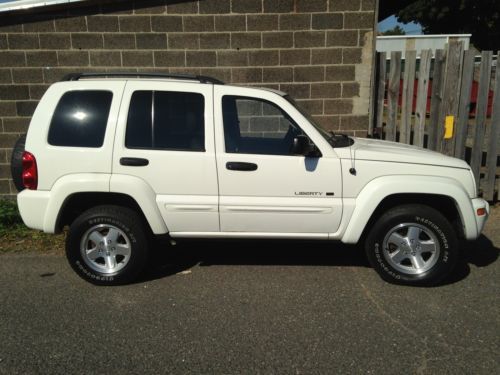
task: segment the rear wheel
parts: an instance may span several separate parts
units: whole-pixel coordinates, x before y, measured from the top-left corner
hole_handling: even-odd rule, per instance
[[[117,206],[98,206],[83,213],[71,225],[66,244],[66,254],[70,264],[80,277],[92,283],[99,285],[115,285],[128,283],[134,280],[145,267],[148,256],[148,243],[144,223],[138,214],[130,209]]]
[[[440,282],[451,272],[457,261],[459,253],[456,235],[451,225],[443,215],[436,210],[427,206],[414,204],[395,207],[383,214],[377,221],[367,236],[365,247],[369,261],[375,270],[387,281],[410,285],[432,285]]]

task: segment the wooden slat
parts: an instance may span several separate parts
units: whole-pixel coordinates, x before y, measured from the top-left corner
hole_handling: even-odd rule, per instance
[[[408,144],[410,143],[411,127],[411,117],[413,109],[414,82],[415,80],[416,51],[413,50],[409,51],[405,51],[404,77],[403,84],[403,94],[401,108],[401,120],[399,142]]]
[[[464,56],[460,93],[458,116],[456,124],[456,135],[454,156],[459,158],[464,159],[465,155],[465,149],[467,136],[470,107],[470,101],[474,70],[474,66],[475,50],[466,50]]]
[[[487,152],[486,167],[486,177],[484,185],[484,198],[490,201],[493,201],[495,190],[495,182],[497,163],[498,151],[498,144],[500,137],[500,77],[498,68],[498,64],[497,66],[494,92],[493,107],[489,143]],[[497,64],[498,62],[499,55],[497,55]],[[500,191],[497,192],[500,196]]]
[[[476,108],[476,113],[474,138],[470,165],[478,186],[480,186],[479,181],[482,157],[484,136],[489,88],[491,73],[492,55],[492,51],[483,51],[481,55],[481,64],[479,76],[478,92]]]
[[[435,151],[437,147],[438,125],[439,117],[442,101],[442,93],[444,78],[444,72],[446,53],[443,49],[437,49],[435,53],[432,83],[431,104],[429,121],[428,140],[427,148]]]
[[[386,82],[386,52],[382,52],[378,54],[378,76],[377,87],[378,93],[377,91],[376,127],[378,129],[382,129],[383,123],[384,101],[385,90]]]
[[[390,68],[388,88],[388,120],[386,128],[386,140],[394,141],[396,140],[396,136],[398,108],[398,100],[400,84],[401,68],[401,51],[392,51],[391,54]]]
[[[460,80],[460,72],[463,53],[463,43],[460,41],[451,41],[448,46],[447,53],[445,77],[443,92],[443,98],[442,109],[439,117],[438,134],[438,139],[440,142],[440,151],[447,155],[454,155],[454,143],[455,137],[448,139],[444,139],[445,129],[445,116],[454,116],[456,119],[458,112],[458,108]]]
[[[428,93],[428,88],[432,50],[422,50],[420,59],[419,76],[418,81],[416,109],[415,112],[415,120],[413,144],[418,146],[423,147],[424,143],[424,137],[426,116],[426,112]]]

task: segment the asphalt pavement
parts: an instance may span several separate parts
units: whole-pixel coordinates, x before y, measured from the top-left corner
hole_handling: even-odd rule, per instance
[[[157,257],[147,276],[135,284],[117,287],[96,287],[77,278],[61,255],[9,254],[0,256],[0,374],[59,373],[85,373],[260,374],[302,374],[363,373],[369,374],[450,373],[492,374],[500,372],[499,265],[499,246],[498,221],[491,221],[484,236],[475,242],[464,244],[464,261],[446,284],[431,288],[402,287],[384,283],[368,265],[360,249],[328,243],[304,242],[192,242],[179,244],[166,255]]]

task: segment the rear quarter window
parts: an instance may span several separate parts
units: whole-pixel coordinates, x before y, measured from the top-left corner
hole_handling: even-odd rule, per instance
[[[78,147],[87,147],[96,148],[101,147],[103,143],[113,95],[111,91],[95,90],[86,90],[84,91],[73,91],[65,93],[59,101],[56,107],[50,124],[48,138],[48,143],[55,146]]]

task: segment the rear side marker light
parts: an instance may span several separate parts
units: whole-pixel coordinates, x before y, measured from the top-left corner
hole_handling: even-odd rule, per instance
[[[477,211],[477,216],[482,216],[486,215],[486,209],[484,208],[478,208]]]
[[[37,172],[37,168],[36,159],[34,155],[29,152],[25,151],[22,157],[22,176],[23,184],[26,189],[35,190],[37,189],[38,177]]]

